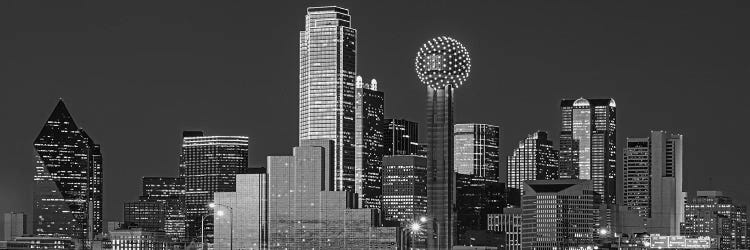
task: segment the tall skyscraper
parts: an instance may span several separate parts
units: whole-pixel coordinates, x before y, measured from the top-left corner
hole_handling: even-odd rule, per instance
[[[27,215],[23,213],[17,212],[10,212],[4,214],[4,241],[12,241],[16,237],[22,236],[28,233],[27,226]]]
[[[34,178],[34,212],[33,216],[34,234],[38,236],[49,237],[68,237],[80,240],[92,240],[94,236],[102,232],[102,210],[103,178],[102,157],[99,145],[94,142],[83,130],[77,126],[62,100],[59,100],[54,110],[40,132],[34,143],[36,158],[36,170]]]
[[[384,136],[385,155],[421,155],[422,146],[418,143],[419,137],[418,131],[419,129],[418,123],[403,119],[386,119],[384,129],[385,129]]]
[[[554,147],[552,141],[548,139],[548,135],[546,131],[537,131],[518,143],[518,146],[508,158],[507,170],[508,172],[507,179],[507,187],[519,190],[521,195],[523,195],[523,182],[529,180],[552,180],[558,178],[558,152]],[[519,203],[521,197],[517,197]],[[516,200],[514,197],[509,200]]]
[[[406,223],[417,220],[422,216],[427,216],[427,160],[425,157],[412,155],[391,155],[383,157],[383,213],[388,220]]]
[[[465,82],[470,72],[470,60],[468,51],[461,43],[451,37],[436,37],[424,44],[418,51],[415,63],[417,75],[421,82],[427,86],[428,97],[427,106],[428,182],[428,212],[433,223],[428,223],[428,239],[436,239],[428,241],[428,248],[435,249],[447,249],[452,247],[456,241],[456,184],[454,164],[453,126],[454,124],[453,91]]]
[[[589,249],[595,246],[594,240],[598,233],[599,228],[595,227],[598,214],[599,198],[593,189],[593,183],[589,180],[575,180],[566,179],[562,180],[531,180],[524,182],[524,194],[522,200],[522,208],[523,212],[522,221],[523,226],[522,249]]]
[[[747,226],[747,207],[743,205],[739,205],[733,202],[732,198],[724,195],[719,191],[697,191],[696,196],[691,198],[687,203],[685,207],[685,221],[681,226],[681,234],[690,237],[696,237],[707,236],[712,238],[712,248],[719,249],[748,249]]]
[[[166,234],[170,241],[174,242],[185,241],[186,237],[185,190],[185,182],[183,177],[143,177],[142,182],[142,195],[139,200],[144,201],[158,202],[163,204],[163,224],[161,228]]]
[[[362,78],[357,75],[356,88],[355,112],[355,192],[359,195],[360,207],[369,208],[380,208],[382,188],[381,178],[382,160],[384,152],[383,138],[384,136],[383,124],[384,118],[384,96],[383,92],[377,90],[377,81],[373,78],[370,83],[363,83]]]
[[[236,175],[244,173],[248,170],[248,136],[206,136],[200,131],[184,131],[183,136],[182,151],[180,155],[180,177],[184,178],[185,186],[185,200],[188,238],[195,239],[200,242],[202,216],[212,213],[207,206],[213,201],[215,192],[235,192]],[[211,220],[206,220],[205,225],[206,242],[211,243],[213,231]]]
[[[562,117],[559,147],[559,178],[564,179],[581,179],[592,180],[594,191],[600,194],[602,199],[601,228],[612,228],[612,212],[617,205],[616,136],[616,105],[614,99],[588,99],[580,98],[575,100],[571,99],[565,99],[561,101],[561,109]]]
[[[461,236],[469,230],[487,230],[487,214],[500,213],[505,204],[501,204],[503,188],[499,181],[500,169],[500,127],[486,124],[455,124],[454,129],[454,143],[455,147],[454,158],[456,181],[457,231],[459,239],[465,238]],[[463,245],[471,245],[473,242],[458,242]]]
[[[255,173],[241,174],[237,176],[237,192],[219,192],[215,193],[215,203],[220,205],[214,206],[214,214],[215,236],[215,244],[214,249],[267,249],[268,239],[268,189],[267,176],[265,172],[265,168],[257,168]]]
[[[356,30],[351,27],[351,17],[347,9],[333,6],[311,7],[307,9],[305,30],[300,32],[299,111],[299,140],[320,139],[335,140],[335,184],[336,190],[355,190],[355,88],[356,66]]]
[[[683,159],[683,135],[670,134],[663,131],[652,131],[649,137],[643,138],[628,138],[624,155],[623,185],[623,204],[646,220],[646,226],[649,233],[665,235],[680,235],[680,223],[684,221],[684,209],[686,194],[682,191]]]
[[[268,229],[269,249],[396,249],[398,245],[399,229],[395,227],[376,227],[379,223],[377,209],[368,208],[356,209],[355,194],[348,190],[340,191],[330,191],[330,173],[334,166],[330,161],[329,149],[335,148],[333,141],[323,140],[302,141],[305,146],[295,147],[292,156],[269,156],[267,160],[268,168]]]

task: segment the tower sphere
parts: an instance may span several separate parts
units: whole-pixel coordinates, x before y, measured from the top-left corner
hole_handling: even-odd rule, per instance
[[[415,66],[418,77],[422,83],[429,86],[434,89],[438,89],[450,85],[456,88],[462,85],[469,76],[471,65],[469,53],[465,47],[458,41],[450,37],[443,36],[432,39],[420,47],[415,62]]]

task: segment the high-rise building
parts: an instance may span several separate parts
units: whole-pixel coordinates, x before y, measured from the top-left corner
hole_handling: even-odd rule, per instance
[[[180,177],[143,177],[142,182],[142,195],[140,198],[141,201],[150,201],[163,203],[163,222],[162,229],[166,234],[170,241],[175,242],[186,241],[186,234],[185,193],[185,185],[184,178]]]
[[[381,224],[377,209],[369,208],[356,209],[356,195],[350,191],[331,191],[330,179],[335,176],[329,175],[335,168],[329,150],[335,148],[334,142],[327,140],[302,141],[303,146],[295,147],[292,156],[269,156],[267,160],[268,168],[268,249],[394,249],[398,247],[399,229],[395,227],[376,227]]]
[[[385,131],[384,139],[385,155],[422,155],[422,145],[419,144],[419,128],[418,123],[403,119],[386,119],[384,127]]]
[[[139,201],[124,202],[124,215],[123,217],[125,226],[129,228],[140,228],[146,231],[163,231],[165,216],[164,202],[152,201],[139,200]]]
[[[68,237],[80,240],[93,240],[94,236],[102,233],[102,214],[103,178],[102,157],[99,145],[94,142],[83,130],[77,126],[62,100],[59,100],[54,110],[40,132],[34,143],[36,158],[36,171],[34,177],[34,211],[33,215],[34,235],[45,237]]]
[[[600,199],[593,189],[593,184],[591,180],[563,179],[559,180],[531,180],[524,182],[524,194],[522,200],[522,208],[523,212],[522,221],[522,249],[586,249],[595,247],[594,240],[598,233],[596,226],[599,204],[596,204]]]
[[[335,183],[336,190],[355,190],[355,88],[356,66],[356,30],[351,27],[351,17],[347,9],[333,6],[307,8],[305,30],[300,32],[299,111],[299,140],[320,139],[334,140],[336,147],[334,152],[335,156]]]
[[[447,249],[452,247],[457,240],[456,227],[456,184],[454,164],[454,138],[453,131],[454,119],[453,94],[454,90],[463,84],[468,77],[470,70],[470,60],[468,50],[459,42],[452,38],[443,36],[435,38],[424,44],[418,51],[415,63],[417,75],[421,82],[426,85],[428,94],[427,105],[428,185],[428,212],[432,221],[428,224],[427,239],[433,239],[428,241],[428,248],[435,249]]]
[[[427,160],[425,157],[413,155],[390,155],[383,158],[383,210],[385,217],[389,220],[405,223],[411,222],[417,220],[422,216],[427,216]]]
[[[505,204],[501,204],[503,188],[499,181],[500,171],[500,127],[486,124],[455,124],[454,129],[454,158],[456,181],[457,231],[458,239],[464,239],[463,234],[470,230],[487,230],[487,214],[501,213]],[[457,242],[462,245],[471,245],[473,242]]]
[[[215,193],[214,219],[215,231],[215,242],[214,249],[267,249],[268,239],[268,191],[267,176],[265,172],[265,168],[256,168],[255,173],[241,174],[237,175],[237,192],[219,192]]]
[[[4,214],[4,218],[3,222],[4,226],[4,241],[12,241],[17,237],[22,236],[28,233],[27,226],[27,216],[25,213],[17,212],[10,212]]]
[[[168,239],[164,231],[152,231],[139,228],[130,228],[128,229],[119,229],[111,231],[109,235],[112,250],[164,250],[168,249],[167,246]]]
[[[690,237],[711,237],[712,243],[712,247],[716,249],[748,249],[747,226],[747,206],[736,204],[731,197],[725,196],[721,191],[697,191],[696,196],[691,198],[685,206],[685,220],[681,225],[681,234]]]
[[[211,213],[208,206],[213,201],[215,192],[235,192],[236,175],[244,173],[248,170],[248,137],[242,136],[206,136],[200,131],[184,131],[183,136],[182,151],[180,155],[180,177],[184,178],[185,186],[185,202],[188,238],[200,241],[201,233],[200,225],[204,224],[205,242],[212,243],[213,228],[211,220],[201,221],[203,216]]]
[[[643,138],[628,138],[624,152],[623,183],[623,204],[631,210],[635,211],[639,216],[645,220],[648,233],[664,235],[679,235],[680,223],[684,221],[684,207],[686,195],[682,190],[683,162],[683,135],[670,134],[663,131],[652,131],[649,137]]]
[[[523,195],[523,182],[529,180],[552,180],[558,178],[558,152],[554,147],[552,141],[548,139],[548,135],[546,131],[537,131],[518,143],[518,146],[508,158],[507,169],[507,187],[519,190],[520,195]],[[509,200],[515,201],[513,205],[520,206],[520,196],[518,197],[509,197]]]
[[[381,208],[381,200],[382,186],[380,173],[382,168],[382,160],[384,153],[383,137],[384,137],[383,123],[384,119],[384,96],[383,92],[377,90],[377,81],[373,78],[370,83],[363,83],[362,78],[357,75],[356,86],[355,112],[355,192],[359,195],[360,207],[367,208]]]
[[[505,233],[504,248],[501,249],[514,250],[521,250],[522,248],[521,242],[522,228],[522,216],[523,212],[521,208],[504,208],[502,214],[488,214],[488,231],[499,232]]]

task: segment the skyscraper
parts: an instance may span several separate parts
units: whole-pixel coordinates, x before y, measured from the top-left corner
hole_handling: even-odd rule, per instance
[[[269,249],[396,249],[399,235],[397,227],[376,227],[379,223],[377,209],[367,208],[356,209],[355,194],[348,190],[340,191],[331,191],[328,184],[333,176],[328,174],[335,165],[329,163],[330,156],[327,151],[335,147],[333,141],[323,140],[302,141],[305,146],[295,147],[292,156],[269,156],[267,160],[268,168],[268,229]]]
[[[383,157],[383,210],[385,217],[389,220],[405,223],[417,220],[422,216],[427,216],[427,160],[425,157],[412,155],[391,155]]]
[[[62,100],[59,100],[54,110],[40,132],[34,143],[36,158],[36,170],[34,178],[34,211],[33,222],[35,235],[46,237],[68,237],[81,240],[92,240],[94,236],[102,232],[102,210],[103,178],[102,157],[99,145],[94,142],[83,130],[77,126]]]
[[[456,184],[453,160],[454,156],[453,134],[454,124],[453,91],[465,82],[470,72],[470,61],[469,54],[465,47],[455,39],[443,36],[432,39],[426,43],[419,49],[415,63],[417,75],[421,82],[427,86],[428,97],[427,104],[428,184],[428,212],[433,223],[429,223],[428,239],[436,239],[428,241],[428,248],[435,249],[447,249],[452,247],[456,241]]]
[[[487,230],[487,214],[502,212],[503,203],[501,204],[503,188],[499,181],[500,157],[500,127],[486,124],[455,124],[454,129],[454,143],[455,147],[454,158],[456,181],[457,231],[459,239],[463,238],[462,235],[469,230]],[[471,242],[458,242],[464,245],[471,245]]]
[[[690,237],[696,237],[707,236],[712,238],[712,248],[721,249],[747,249],[748,245],[747,230],[747,207],[743,205],[739,205],[733,202],[732,198],[724,195],[719,191],[697,191],[696,196],[691,198],[687,203],[685,207],[685,221],[681,225],[681,234]]]
[[[421,155],[422,146],[418,143],[419,137],[418,131],[419,129],[418,123],[403,119],[386,119],[384,128],[385,130],[384,137],[385,155]]]
[[[355,190],[355,88],[356,66],[356,30],[351,27],[351,17],[347,9],[333,6],[311,7],[307,9],[305,29],[300,32],[299,111],[299,140],[320,139],[335,140],[335,183],[336,190]]]
[[[186,241],[186,232],[185,195],[185,185],[184,178],[180,177],[143,177],[142,182],[142,195],[140,198],[141,201],[150,201],[163,203],[163,224],[161,229],[165,232],[171,242]]]
[[[4,213],[4,222],[3,220],[4,228],[4,241],[12,241],[16,237],[22,236],[28,233],[26,222],[27,222],[27,215],[23,213],[15,212]]]
[[[123,210],[124,212],[123,218],[126,227],[133,228],[140,228],[146,231],[153,231],[151,232],[159,231],[163,232],[165,216],[164,202],[140,200],[136,201],[125,202]]]
[[[598,233],[598,228],[595,227],[598,214],[599,198],[593,189],[592,181],[588,180],[531,180],[524,182],[524,194],[522,200],[522,209],[523,213],[522,220],[523,227],[522,240],[522,249],[586,249],[594,247],[594,240]]]
[[[507,172],[508,170],[508,188],[512,188],[521,191],[520,194],[523,195],[523,182],[529,180],[552,180],[558,178],[558,152],[554,147],[552,141],[548,139],[548,135],[546,131],[537,131],[518,143],[518,146],[508,158]],[[515,200],[515,198],[510,198],[510,200]],[[520,196],[517,201],[520,202]]]
[[[683,159],[683,135],[670,134],[663,131],[652,131],[649,137],[643,138],[628,138],[624,155],[623,184],[623,204],[646,220],[647,229],[650,234],[673,235],[680,235],[680,223],[684,221],[684,209],[686,194],[682,191]]]
[[[571,99],[565,99],[561,101],[561,109],[562,117],[559,147],[559,178],[564,179],[581,179],[592,180],[594,191],[600,194],[602,199],[602,228],[612,228],[612,212],[617,204],[616,159],[616,105],[614,99],[588,99],[580,98],[575,100]]]
[[[243,174],[237,175],[237,192],[219,192],[215,193],[215,203],[220,205],[215,206],[214,213],[220,213],[221,215],[214,215],[215,233],[215,244],[214,249],[267,249],[268,239],[268,190],[267,175],[264,168],[256,168],[254,173]],[[227,212],[227,207],[231,208]]]
[[[184,131],[183,136],[182,151],[180,155],[180,177],[184,178],[185,186],[185,200],[188,237],[200,241],[201,225],[201,217],[211,212],[208,207],[209,203],[213,202],[215,192],[235,192],[236,175],[244,173],[248,170],[248,137],[242,136],[206,136],[200,131]],[[212,243],[213,228],[211,224],[211,220],[207,220],[205,229],[206,242]]]
[[[384,152],[383,138],[384,136],[383,124],[384,116],[384,96],[383,92],[377,90],[377,81],[373,78],[370,83],[363,83],[362,78],[358,75],[356,84],[355,117],[355,192],[359,194],[360,207],[369,208],[380,208],[382,188],[381,179],[382,160]]]
[[[488,214],[488,226],[487,230],[497,232],[504,232],[505,234],[504,249],[513,250],[521,250],[522,220],[523,210],[520,208],[504,208],[502,214]]]

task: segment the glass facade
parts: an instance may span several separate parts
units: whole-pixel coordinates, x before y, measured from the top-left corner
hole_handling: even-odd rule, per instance
[[[186,223],[185,204],[184,200],[185,196],[185,185],[184,178],[178,177],[143,177],[142,182],[142,196],[139,198],[143,201],[153,201],[163,203],[164,222],[161,229],[166,233],[167,237],[173,242],[181,242],[186,241]]]
[[[311,139],[326,139],[335,141],[335,190],[348,190],[353,191],[355,187],[355,93],[356,61],[356,30],[351,27],[351,17],[347,9],[336,7],[309,7],[306,13],[305,30],[300,32],[299,111],[299,141]]]
[[[732,198],[723,195],[723,193],[718,191],[698,191],[695,197],[692,197],[685,206],[685,220],[681,225],[681,235],[692,237],[697,237],[706,236],[711,237],[712,243],[712,248],[719,249],[747,249],[749,244],[747,235],[748,231],[747,220],[747,207],[743,205],[739,205],[733,202]]]
[[[471,246],[472,242],[462,242],[463,236],[468,230],[486,230],[487,214],[494,213],[500,213],[505,204],[501,204],[503,187],[500,183],[500,153],[500,127],[486,124],[455,124],[454,129],[454,142],[455,150],[454,157],[456,181],[457,229],[458,244]]]
[[[165,204],[157,201],[133,201],[124,203],[124,222],[126,227],[136,227],[141,228],[146,231],[163,231],[165,216]]]
[[[355,195],[350,191],[327,191],[330,175],[326,169],[335,167],[325,161],[329,158],[326,151],[335,147],[333,141],[321,140],[305,141],[302,146],[294,148],[293,156],[268,156],[268,212],[268,227],[269,249],[396,249],[398,245],[399,229],[395,227],[378,227],[380,219],[376,209],[354,209],[356,205]]]
[[[256,173],[252,174],[243,174],[237,175],[237,192],[218,192],[214,194],[216,203],[221,205],[215,206],[214,211],[215,239],[214,249],[245,249],[250,250],[267,249],[268,221],[268,204],[267,175],[264,173]]]
[[[102,157],[99,145],[94,142],[84,131],[77,126],[62,100],[60,100],[34,142],[36,162],[34,180],[34,202],[33,219],[34,235],[46,237],[67,237],[83,240],[92,240],[94,236],[102,233],[102,210],[103,178]]]
[[[423,151],[423,145],[419,145],[419,127],[417,122],[415,122],[403,119],[386,119],[384,128],[385,130],[384,135],[385,155],[419,155],[426,156]]]
[[[248,169],[248,137],[242,136],[206,136],[200,131],[185,131],[183,135],[182,151],[180,157],[180,177],[184,178],[185,186],[185,200],[188,238],[201,242],[201,216],[211,213],[207,205],[213,201],[214,192],[235,192],[235,175],[245,173]],[[204,229],[207,243],[211,243],[213,238],[213,228],[211,221],[207,220]]]
[[[384,96],[383,92],[377,90],[377,82],[374,78],[370,83],[363,83],[362,78],[358,76],[356,85],[355,134],[355,193],[359,194],[360,207],[367,208],[381,208],[382,183],[381,178],[382,160],[384,152],[383,138],[384,136],[383,124],[384,116]]]
[[[518,143],[518,146],[508,158],[508,163],[507,168],[508,174],[507,178],[508,188],[512,188],[520,191],[519,193],[523,196],[523,182],[529,180],[552,180],[558,178],[558,152],[554,147],[552,141],[548,139],[548,134],[544,131],[537,131]],[[520,202],[520,197],[508,199]],[[520,203],[510,202],[519,207]]]
[[[525,181],[524,186],[524,194],[522,200],[522,249],[589,249],[595,246],[594,240],[598,234],[598,228],[596,222],[598,216],[599,198],[593,190],[593,183],[589,180],[549,180]]]
[[[388,220],[397,221],[404,223],[413,221],[427,215],[427,158],[420,156],[416,156],[395,155],[383,157],[383,211],[385,216]]]

